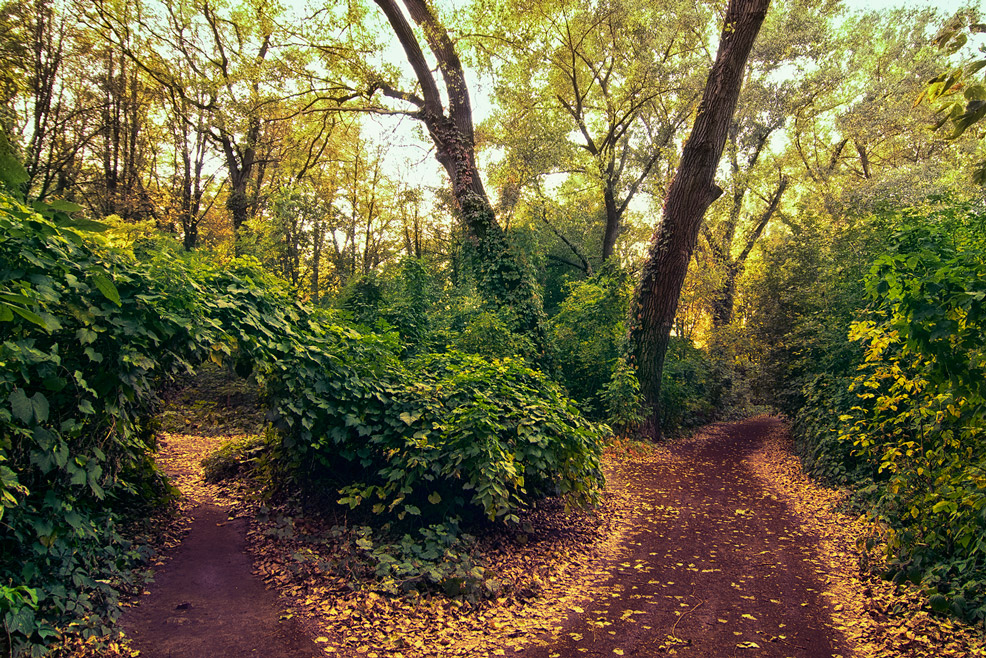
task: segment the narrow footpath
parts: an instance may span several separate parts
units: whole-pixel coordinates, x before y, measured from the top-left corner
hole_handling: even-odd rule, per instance
[[[191,526],[187,536],[156,572],[154,581],[136,606],[122,615],[121,626],[143,658],[311,658],[324,655],[296,619],[284,614],[284,606],[252,571],[253,565],[246,551],[246,519],[228,519],[228,508],[202,480],[201,459],[217,447],[222,438],[174,434],[165,436],[157,460],[189,500],[191,507]]]
[[[539,647],[530,647],[523,654],[531,658],[564,658],[580,656],[629,656],[646,657],[670,655],[712,658],[739,656],[817,658],[847,655],[846,642],[833,627],[813,558],[818,538],[806,533],[787,507],[765,488],[746,461],[780,421],[772,418],[759,418],[711,428],[676,447],[673,463],[640,464],[627,476],[643,509],[629,542],[630,550],[613,572],[609,596],[574,609],[561,630]]]

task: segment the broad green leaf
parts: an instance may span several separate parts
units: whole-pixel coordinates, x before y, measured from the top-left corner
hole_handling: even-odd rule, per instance
[[[38,391],[31,399],[34,416],[39,423],[47,421],[49,414],[49,404],[47,398]]]
[[[84,210],[83,206],[65,200],[57,199],[47,203],[48,207],[54,210],[69,213],[78,212]]]
[[[964,97],[968,100],[976,100],[981,101],[986,100],[986,88],[982,85],[969,85],[964,92]]]
[[[25,393],[23,389],[19,388],[13,391],[9,398],[13,414],[17,419],[26,424],[30,422],[34,413],[34,408],[31,402]]]
[[[47,330],[50,328],[44,318],[33,312],[18,306],[9,306],[9,308],[12,312],[33,323]]]
[[[122,306],[121,298],[116,287],[110,279],[106,275],[98,274],[93,277],[93,282],[102,294],[109,300],[118,306]]]
[[[103,233],[108,231],[112,228],[110,225],[83,217],[77,218],[63,214],[59,214],[56,218],[56,222],[59,227],[79,230],[97,233]]]

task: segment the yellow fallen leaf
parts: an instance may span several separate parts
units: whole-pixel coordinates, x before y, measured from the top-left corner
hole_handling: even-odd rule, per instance
[[[617,655],[624,655],[624,650],[623,650],[619,648],[615,648],[617,649],[613,649],[613,653]]]

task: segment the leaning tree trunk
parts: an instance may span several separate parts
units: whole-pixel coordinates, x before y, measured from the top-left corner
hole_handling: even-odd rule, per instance
[[[713,180],[724,148],[729,126],[737,103],[747,60],[769,5],[769,0],[730,0],[716,60],[710,72],[693,130],[684,147],[680,163],[665,200],[663,216],[652,238],[633,303],[630,338],[645,405],[646,419],[642,431],[654,440],[661,437],[660,395],[663,366],[683,282],[706,210],[723,193]]]

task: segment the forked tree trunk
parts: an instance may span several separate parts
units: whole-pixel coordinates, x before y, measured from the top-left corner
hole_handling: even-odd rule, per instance
[[[447,94],[447,110],[443,103],[437,83],[414,33],[395,0],[375,0],[387,18],[400,42],[421,86],[421,97],[396,90],[379,81],[375,84],[384,94],[416,105],[419,110],[411,114],[424,123],[436,148],[436,157],[448,174],[459,210],[473,248],[477,289],[493,307],[509,309],[514,321],[513,329],[529,336],[550,364],[549,347],[544,327],[545,320],[541,298],[532,276],[514,254],[486,193],[476,165],[471,103],[460,59],[447,32],[434,16],[425,0],[401,0],[409,16],[422,29],[425,40],[438,65]]]
[[[651,439],[661,438],[660,392],[664,361],[685,275],[706,210],[723,193],[713,180],[724,148],[728,130],[737,102],[748,58],[769,6],[769,0],[730,0],[715,62],[710,72],[692,132],[684,147],[680,163],[665,200],[663,216],[652,238],[632,307],[630,338],[645,405],[646,420],[642,430]]]

